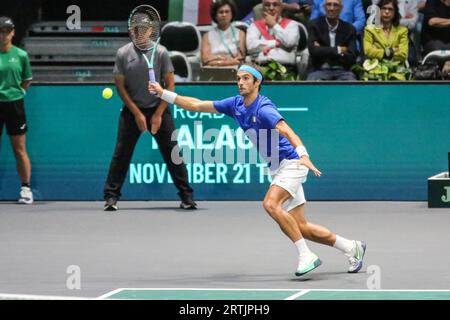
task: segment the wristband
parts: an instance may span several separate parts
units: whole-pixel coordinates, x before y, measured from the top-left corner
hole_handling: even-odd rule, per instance
[[[295,149],[300,158],[303,156],[308,156],[309,158],[309,154],[307,152],[305,147],[303,146],[299,146]]]
[[[163,93],[161,95],[161,99],[171,104],[174,104],[175,100],[177,96],[178,95],[174,92],[167,90],[163,90]]]

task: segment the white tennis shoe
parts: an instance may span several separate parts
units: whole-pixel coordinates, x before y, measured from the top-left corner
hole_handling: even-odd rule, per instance
[[[357,273],[362,268],[363,264],[363,260],[366,249],[366,243],[362,241],[355,241],[354,239],[354,246],[350,253],[346,254],[344,254],[348,257],[349,265],[348,273]]]
[[[322,264],[321,260],[318,257],[318,256],[311,252],[310,254],[301,257],[299,261],[298,267],[296,272],[295,275],[297,276],[301,276],[313,270]]]
[[[18,203],[23,204],[32,204],[33,202],[33,194],[30,188],[22,185],[20,193],[20,198],[18,199]]]

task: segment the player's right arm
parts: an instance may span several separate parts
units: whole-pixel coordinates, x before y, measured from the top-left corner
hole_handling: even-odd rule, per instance
[[[183,96],[177,95],[173,92],[164,89],[157,83],[153,83],[149,82],[149,91],[156,91],[158,96],[162,99],[170,103],[173,103],[180,107],[189,111],[197,112],[214,113],[218,113],[214,106],[213,101],[200,100],[196,98],[192,97]],[[167,99],[167,93],[169,94],[169,98],[174,98],[173,102],[165,99]],[[166,94],[163,94],[165,90]]]
[[[212,101],[206,101],[200,100],[196,98],[184,96],[177,95],[177,96],[174,102],[176,105],[181,107],[187,110],[197,112],[214,113],[218,113],[216,109],[215,109]]]

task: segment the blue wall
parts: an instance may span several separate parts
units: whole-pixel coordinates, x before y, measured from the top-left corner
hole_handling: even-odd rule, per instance
[[[447,170],[447,153],[450,148],[450,85],[408,84],[362,84],[342,85],[314,84],[266,84],[261,92],[276,103],[287,121],[303,140],[315,164],[324,173],[320,179],[310,175],[305,187],[307,200],[426,200],[427,177]],[[115,143],[121,102],[116,92],[111,100],[104,100],[101,96],[102,86],[32,86],[26,98],[26,106],[29,128],[27,143],[33,168],[32,183],[36,200],[99,200],[103,198],[102,189]],[[257,200],[262,198],[268,185],[267,177],[261,177],[257,165],[234,164],[197,164],[190,165],[195,174],[191,174],[196,199],[245,200]],[[139,141],[132,162],[132,172],[128,175],[123,191],[123,199],[164,200],[177,199],[175,187],[170,182],[159,151],[147,132]],[[4,132],[0,152],[0,200],[16,200],[20,185],[10,145]],[[194,136],[194,121],[201,121],[204,128],[236,129],[236,124],[229,117],[202,117],[171,107],[177,128],[184,128]],[[237,93],[235,85],[180,85],[176,88],[180,94],[193,96],[203,99],[221,99]]]

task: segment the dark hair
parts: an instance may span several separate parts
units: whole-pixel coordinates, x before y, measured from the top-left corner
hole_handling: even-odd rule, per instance
[[[377,4],[381,11],[381,9],[384,5],[392,3],[394,10],[393,25],[397,27],[400,23],[400,19],[401,17],[399,11],[398,3],[397,0],[379,0],[381,1]]]
[[[265,79],[264,78],[264,74],[262,70],[258,64],[252,63],[250,66],[257,70],[262,76],[261,82],[258,89],[258,93],[260,91],[262,86]],[[254,76],[253,76],[254,77],[254,81],[255,83],[258,79]]]
[[[231,21],[234,21],[235,18],[237,13],[237,8],[235,2],[232,0],[217,0],[212,3],[211,7],[210,12],[211,17],[214,22],[217,23],[217,11],[222,7],[226,5],[229,5],[231,9],[232,17]]]
[[[262,77],[261,82],[258,88],[258,92],[260,92],[261,89],[264,81],[264,75],[263,78]],[[254,76],[253,75],[254,81],[255,83],[258,79]]]

